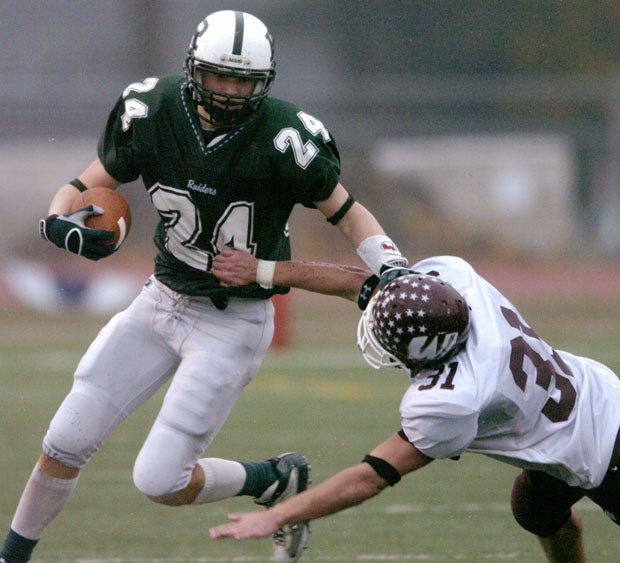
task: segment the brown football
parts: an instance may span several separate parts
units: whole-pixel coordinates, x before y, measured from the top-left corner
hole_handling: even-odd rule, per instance
[[[88,217],[85,221],[85,225],[90,228],[106,230],[111,230],[115,232],[115,236],[105,243],[113,244],[118,248],[122,244],[129,232],[131,227],[131,213],[129,205],[126,199],[119,193],[115,190],[103,187],[94,187],[80,193],[73,201],[71,207],[71,212],[92,204],[97,205],[105,211],[102,215],[95,215]]]

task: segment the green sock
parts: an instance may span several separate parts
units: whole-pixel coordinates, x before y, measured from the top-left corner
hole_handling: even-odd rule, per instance
[[[29,561],[33,550],[38,541],[29,539],[22,536],[10,529],[8,533],[3,546],[0,552],[0,557],[3,557],[7,563],[10,563],[14,561],[19,562]]]
[[[240,462],[246,471],[246,480],[241,490],[236,496],[249,495],[255,497],[259,496],[278,478],[271,461],[265,461],[263,462]]]

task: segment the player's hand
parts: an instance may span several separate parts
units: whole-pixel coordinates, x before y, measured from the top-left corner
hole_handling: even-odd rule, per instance
[[[376,289],[382,290],[387,284],[395,279],[404,275],[408,275],[414,273],[414,271],[405,267],[391,267],[388,265],[383,265],[380,272],[380,276],[372,275],[368,278],[367,278],[362,286],[358,295],[358,308],[365,311]]]
[[[259,512],[229,514],[228,517],[231,522],[216,527],[210,528],[209,532],[211,539],[216,540],[228,537],[239,540],[261,538],[270,536],[277,531],[280,526],[272,511],[267,510]]]
[[[42,237],[59,247],[77,255],[83,256],[91,260],[98,260],[112,254],[115,250],[115,245],[104,242],[114,238],[114,231],[92,229],[85,226],[85,220],[90,216],[103,214],[103,209],[94,205],[89,205],[85,207],[63,215],[51,215],[46,219],[41,219],[39,223],[39,229]]]
[[[379,277],[373,274],[365,280],[358,294],[357,303],[360,310],[364,311],[367,307],[376,290],[380,280]]]
[[[403,256],[399,256],[383,261],[380,269],[380,273],[382,273],[389,269],[397,268],[401,268],[406,269],[408,265],[408,260]]]
[[[222,286],[240,286],[247,285],[256,281],[256,276],[258,260],[254,256],[247,252],[229,247],[224,247],[219,254],[214,257],[213,266],[213,273],[219,280]]]
[[[379,290],[383,289],[386,285],[395,279],[399,277],[415,273],[415,271],[411,269],[404,267],[386,267],[384,266],[381,270],[381,274],[379,280]]]

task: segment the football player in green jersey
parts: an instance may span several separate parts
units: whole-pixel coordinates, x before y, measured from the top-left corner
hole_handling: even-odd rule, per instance
[[[75,372],[73,387],[53,417],[43,443],[43,451],[24,490],[0,556],[6,563],[26,562],[48,524],[60,513],[76,486],[79,473],[119,423],[170,380],[170,386],[157,417],[134,465],[134,483],[150,500],[171,506],[208,503],[237,495],[252,495],[259,504],[270,506],[306,488],[308,480],[308,462],[298,453],[281,454],[264,462],[248,463],[201,457],[222,426],[244,387],[254,378],[272,338],[274,314],[270,296],[288,291],[273,284],[275,262],[290,259],[287,221],[295,204],[318,209],[351,243],[363,260],[376,274],[385,266],[406,266],[406,261],[372,214],[346,191],[339,181],[340,160],[334,140],[322,122],[291,103],[268,97],[275,73],[272,39],[265,25],[251,14],[229,10],[213,13],[200,23],[190,43],[183,75],[148,78],[128,85],[112,110],[98,146],[98,157],[78,178],[59,188],[40,227],[42,236],[59,247],[94,260],[108,256],[114,249],[103,240],[112,234],[84,227],[84,216],[102,212],[97,206],[69,213],[71,203],[79,192],[98,186],[112,189],[141,177],[160,219],[154,237],[157,253],[154,272],[135,301],[107,324],[86,351]],[[256,283],[235,287],[222,286],[212,272],[214,257],[227,246],[248,251],[262,261]],[[276,561],[297,561],[308,537],[308,524],[283,527],[274,534],[274,554]]]

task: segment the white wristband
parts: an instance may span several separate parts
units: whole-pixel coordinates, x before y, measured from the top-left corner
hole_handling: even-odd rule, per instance
[[[393,241],[385,235],[374,235],[363,240],[357,249],[358,256],[364,261],[374,274],[379,275],[383,264],[406,267],[408,262],[402,255]]]
[[[259,259],[258,261],[256,275],[256,281],[259,285],[265,289],[271,289],[273,286],[273,280],[275,272],[276,261],[272,261]]]

